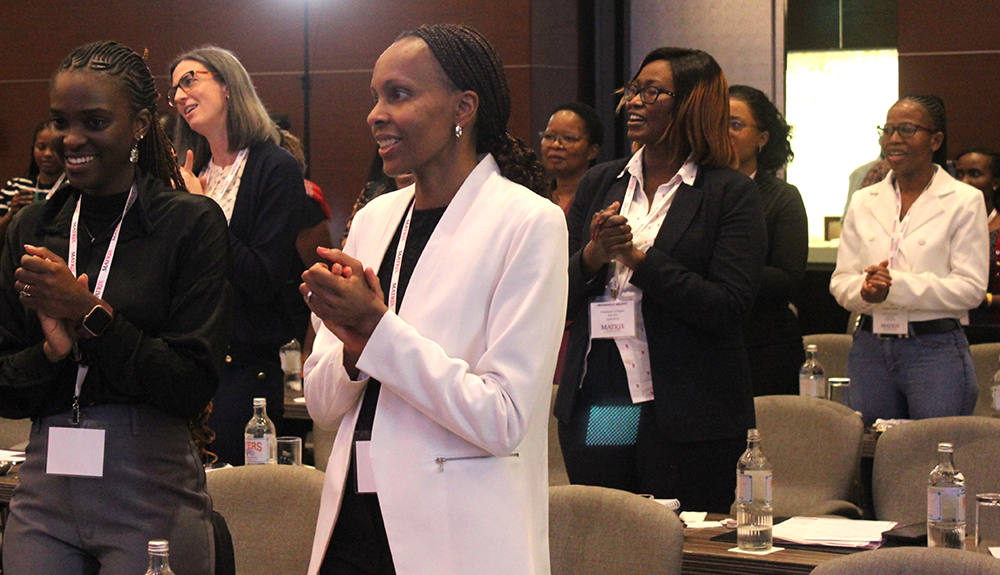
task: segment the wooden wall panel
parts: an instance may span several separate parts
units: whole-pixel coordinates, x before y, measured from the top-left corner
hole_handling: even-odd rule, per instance
[[[364,182],[374,147],[365,119],[372,103],[368,89],[372,67],[379,55],[401,31],[429,22],[467,23],[483,32],[495,44],[507,68],[513,93],[512,133],[532,143],[532,134],[544,127],[545,113],[533,110],[533,106],[548,106],[549,100],[573,99],[577,93],[575,60],[567,63],[562,49],[575,55],[575,4],[557,0],[514,0],[486,3],[470,0],[310,0],[310,66],[313,77],[311,118],[313,180],[323,189],[334,214],[333,229],[339,230]],[[172,58],[185,50],[205,44],[216,44],[236,52],[247,69],[270,112],[288,115],[294,133],[302,135],[303,0],[172,0],[168,2],[149,0],[51,0],[47,2],[0,2],[0,22],[5,30],[17,30],[17,34],[5,34],[0,51],[0,179],[20,174],[27,166],[31,129],[48,114],[48,78],[71,49],[89,41],[111,38],[138,50],[149,48],[148,62],[164,94],[168,87],[167,67]],[[539,42],[534,30],[559,30],[558,42]],[[556,76],[543,74],[555,61],[561,68]],[[536,92],[558,88],[561,94],[549,97]],[[171,113],[164,104],[160,110]]]

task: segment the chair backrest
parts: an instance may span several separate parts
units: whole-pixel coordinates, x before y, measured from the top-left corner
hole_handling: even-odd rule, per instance
[[[207,473],[207,489],[213,500],[215,510],[224,516],[232,537],[237,573],[283,574],[303,574],[307,571],[325,474],[312,468],[280,465],[252,465],[215,470]]]
[[[853,336],[849,334],[833,333],[829,334],[811,334],[803,337],[803,346],[813,344],[817,346],[819,362],[824,366],[827,377],[847,377],[847,357],[853,341]]]
[[[861,417],[851,409],[831,401],[802,396],[774,395],[755,398],[757,428],[761,434],[761,448],[773,467],[774,515],[781,516],[837,514],[843,508],[848,516],[858,514],[857,508],[845,502],[852,498],[855,483],[859,475],[859,455],[864,429]]]
[[[970,345],[971,356],[976,370],[977,380],[979,384],[979,392],[977,402],[973,414],[988,417],[994,413],[991,392],[992,378],[1000,365],[998,361],[1000,354],[1000,343],[985,343]]]
[[[628,492],[593,486],[570,485],[550,487],[549,515],[551,575],[642,575],[647,574],[668,575],[680,573],[684,539],[683,526],[675,513],[659,503]]]
[[[24,450],[29,440],[31,425],[31,419],[20,419],[16,420],[0,418],[0,449]]]
[[[928,476],[938,462],[937,445],[941,442],[953,443],[955,465],[964,474],[967,497],[967,521],[974,522],[976,501],[974,494],[1000,491],[1000,420],[974,416],[964,416],[918,420],[895,426],[884,432],[878,440],[875,453],[872,486],[875,514],[878,519],[895,521],[901,524],[915,523],[926,520]]]
[[[558,434],[558,421],[552,411],[558,389],[558,385],[553,385],[548,422],[548,466],[549,486],[568,485],[570,484],[564,461]]]
[[[812,571],[812,575],[854,575],[858,574],[873,575],[1000,575],[1000,561],[987,555],[953,549],[916,547],[899,547],[862,552],[844,556],[822,564]]]

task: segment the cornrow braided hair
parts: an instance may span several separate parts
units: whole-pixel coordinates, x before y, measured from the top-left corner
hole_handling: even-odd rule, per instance
[[[945,168],[948,160],[947,149],[946,108],[944,101],[939,97],[935,95],[923,94],[910,94],[902,97],[898,102],[910,101],[919,105],[927,111],[932,123],[932,127],[935,132],[941,132],[944,137],[941,145],[933,154],[933,162]]]
[[[118,78],[126,91],[133,115],[145,109],[151,113],[151,123],[149,131],[138,143],[138,167],[169,186],[179,190],[186,190],[176,159],[173,147],[157,120],[157,103],[160,98],[154,79],[146,63],[145,58],[122,44],[111,41],[99,41],[79,47],[61,62],[56,74],[74,70],[87,70]]]
[[[460,91],[471,90],[479,96],[479,105],[475,127],[477,153],[492,153],[503,176],[548,198],[550,186],[545,170],[534,151],[523,141],[508,134],[508,125],[511,109],[511,99],[508,81],[499,55],[486,38],[473,28],[458,25],[441,24],[423,26],[403,33],[397,39],[416,37],[425,42],[453,85]]]

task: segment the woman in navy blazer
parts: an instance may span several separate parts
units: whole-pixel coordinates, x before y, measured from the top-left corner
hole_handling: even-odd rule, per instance
[[[724,73],[709,54],[693,49],[661,48],[649,53],[625,91],[620,105],[627,113],[629,138],[643,147],[630,158],[595,167],[584,178],[569,213],[570,247],[568,318],[573,320],[564,376],[554,405],[569,480],[679,499],[683,508],[727,513],[734,498],[735,466],[743,448],[747,429],[755,426],[753,398],[741,327],[760,283],[765,256],[766,233],[757,190],[752,180],[732,168],[736,156],[728,132],[728,94]],[[634,309],[635,329],[613,339],[592,336],[591,323],[602,324],[594,300],[614,300],[620,312]]]

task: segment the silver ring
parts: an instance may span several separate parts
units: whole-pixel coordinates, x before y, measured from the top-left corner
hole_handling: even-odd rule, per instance
[[[31,296],[28,290],[31,286],[29,285],[25,285],[24,289],[21,290],[20,295],[24,296],[25,297],[31,297]]]
[[[310,290],[306,296],[307,305],[308,304],[312,305],[311,304],[311,299],[313,295],[313,292],[311,291]]]

